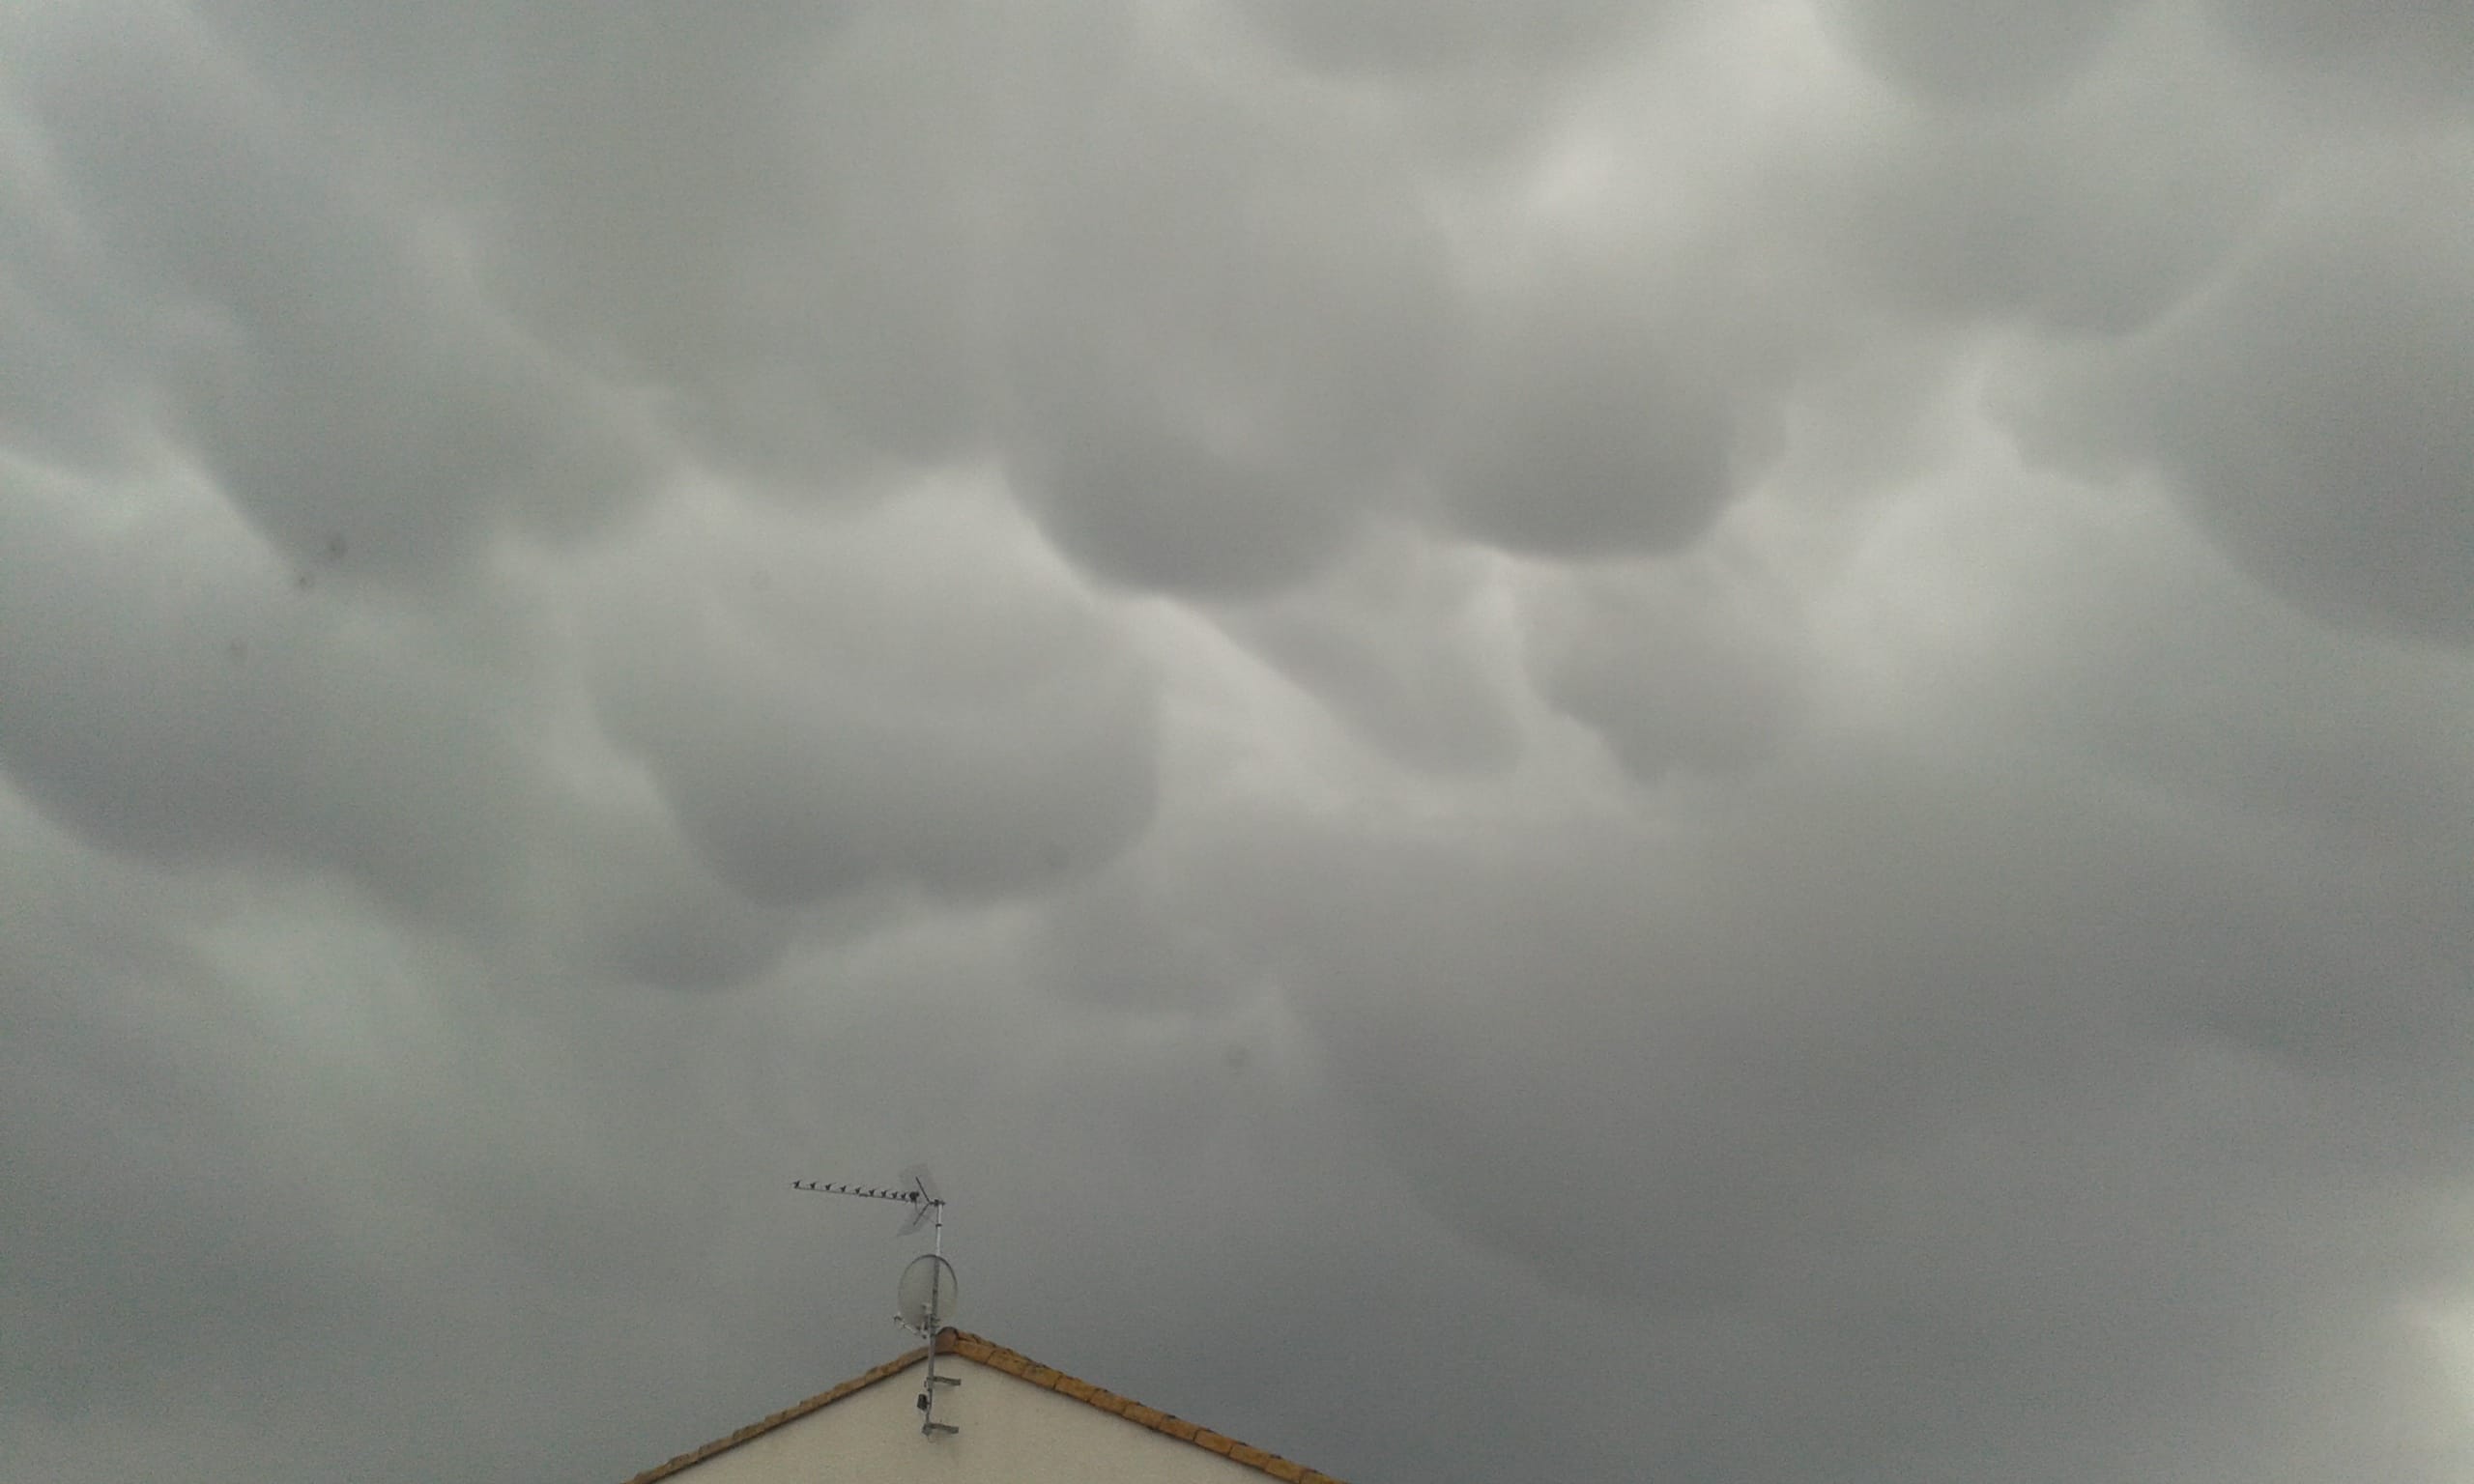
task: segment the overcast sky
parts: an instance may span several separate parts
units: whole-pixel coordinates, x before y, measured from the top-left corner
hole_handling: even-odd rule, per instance
[[[0,1475],[47,1483],[489,1480],[609,1484],[894,1355],[898,1209],[794,1194],[788,1182],[941,1175],[967,1327],[1055,1365],[1364,1484],[2462,1484],[2474,1453],[2474,6],[2441,0],[19,0],[0,11]]]

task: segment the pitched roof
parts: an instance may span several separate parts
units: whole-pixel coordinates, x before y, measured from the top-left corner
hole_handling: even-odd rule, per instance
[[[947,1327],[935,1335],[936,1354],[959,1356],[1179,1441],[1188,1442],[1288,1484],[1343,1484],[1334,1477],[1084,1382],[971,1333]],[[635,1476],[626,1484],[654,1484],[903,1372],[926,1358],[929,1349],[921,1347],[737,1431]]]

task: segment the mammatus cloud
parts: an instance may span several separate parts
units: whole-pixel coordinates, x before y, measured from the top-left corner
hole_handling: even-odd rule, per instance
[[[2098,60],[2135,6],[2120,0],[2077,5],[2046,0],[2006,0],[1993,5],[1966,6],[1943,0],[1832,0],[1818,8],[1819,14],[1856,60],[1883,78],[1936,103],[1997,108],[2015,106],[2063,90]]]
[[[986,498],[916,494],[819,532],[812,522],[683,500],[596,577],[589,657],[598,714],[616,743],[644,761],[687,837],[724,878],[756,900],[791,904],[885,883],[974,896],[1000,895],[1104,862],[1144,827],[1153,798],[1151,691],[1141,667],[1007,506]]]
[[[2397,0],[2355,9],[2324,0],[2222,0],[2209,8],[2211,19],[2249,58],[2271,69],[2316,102],[2331,95],[2344,104],[2394,119],[2434,114],[2464,117],[2466,81],[2474,80],[2474,26],[2461,12]]]
[[[263,534],[297,556],[323,550],[340,530],[357,537],[360,571],[399,573],[467,558],[497,525],[510,520],[559,530],[640,488],[651,449],[613,397],[571,374],[475,299],[447,234],[428,229],[414,206],[354,174],[352,158],[301,111],[283,107],[246,65],[201,26],[78,29],[45,15],[30,20],[29,103],[43,129],[41,161],[65,226],[35,269],[69,279],[98,352],[151,385],[97,389],[130,417],[157,419],[140,433],[176,442]]]
[[[2474,662],[2468,659],[2473,35],[2453,11],[2278,0],[1471,4],[606,7],[120,0],[0,20],[0,1037],[1,1452],[47,1478],[618,1478],[881,1358],[882,1231],[781,1188],[934,1159],[954,1192],[975,1327],[1356,1479],[2463,1478],[2474,1409],[2432,1341],[2469,1303]]]
[[[1291,0],[1244,0],[1236,9],[1300,64],[1315,70],[1420,74],[1467,71],[1541,69],[1559,72],[1598,48],[1637,36],[1665,7],[1632,0],[1550,0],[1521,17],[1464,0],[1427,7],[1386,0],[1351,7],[1315,6]]]
[[[1532,670],[1539,692],[1574,718],[1592,726],[1624,768],[1644,784],[1654,785],[1672,769],[1731,772],[1763,764],[1801,728],[1810,684],[1806,640],[1796,599],[1767,573],[1735,571],[1721,558],[1661,566],[1638,574],[1596,574],[1550,586],[1531,606]]]
[[[2474,402],[2474,263],[2460,193],[2474,152],[2461,128],[2365,151],[2339,148],[2303,172],[2241,261],[2202,296],[2148,334],[2097,357],[2079,399],[2100,448],[2156,465],[2226,548],[2283,594],[2330,619],[2461,643],[2474,620],[2474,502],[2466,499],[2474,444],[2464,414]]]

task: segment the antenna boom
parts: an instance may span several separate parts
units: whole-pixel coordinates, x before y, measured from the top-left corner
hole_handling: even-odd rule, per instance
[[[791,1188],[818,1193],[836,1193],[894,1201],[914,1205],[926,1202],[928,1198],[923,1191],[915,1187],[911,1190],[900,1191],[840,1184],[830,1184],[812,1181],[792,1181]]]

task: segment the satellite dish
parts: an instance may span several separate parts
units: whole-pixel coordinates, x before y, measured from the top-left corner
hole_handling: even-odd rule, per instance
[[[956,1312],[958,1305],[958,1284],[952,1264],[936,1254],[924,1254],[910,1261],[901,1275],[898,1290],[899,1318],[904,1325],[920,1334],[933,1337],[936,1329]]]

